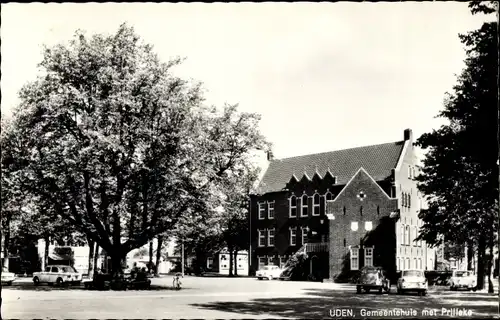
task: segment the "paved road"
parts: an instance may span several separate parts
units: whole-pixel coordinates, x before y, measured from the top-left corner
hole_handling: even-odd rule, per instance
[[[394,290],[389,294],[356,294],[353,286],[328,283],[261,281],[251,278],[207,278],[187,277],[183,279],[183,289],[179,291],[170,290],[171,278],[153,279],[153,288],[149,291],[90,291],[79,288],[56,288],[45,286],[36,287],[25,283],[3,288],[2,293],[3,300],[2,315],[4,319],[15,318],[19,319],[104,318],[227,318],[327,318],[331,316],[354,318],[384,317],[384,310],[387,318],[427,318],[446,317],[453,318],[492,317],[497,315],[498,297],[481,292],[451,292],[447,290],[431,290],[428,296],[420,297],[413,295],[395,295]]]

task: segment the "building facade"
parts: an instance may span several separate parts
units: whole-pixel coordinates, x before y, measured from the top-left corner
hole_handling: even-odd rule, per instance
[[[346,280],[364,265],[379,265],[390,271],[409,269],[432,270],[434,265],[434,251],[423,242],[415,242],[421,224],[417,212],[426,205],[418,190],[414,179],[418,172],[418,161],[413,144],[412,130],[406,129],[402,141],[277,160],[269,159],[269,165],[255,194],[250,195],[250,228],[251,232],[250,265],[251,271],[267,264],[283,266],[292,254],[302,250],[308,254],[311,273],[321,277],[339,281]]]

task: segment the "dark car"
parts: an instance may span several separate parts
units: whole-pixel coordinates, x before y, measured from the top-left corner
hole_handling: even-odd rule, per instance
[[[390,290],[390,281],[387,276],[387,272],[379,267],[363,267],[360,271],[358,281],[356,285],[357,293],[361,293],[362,291],[367,292],[371,290],[375,290],[381,293],[384,291],[388,293]]]

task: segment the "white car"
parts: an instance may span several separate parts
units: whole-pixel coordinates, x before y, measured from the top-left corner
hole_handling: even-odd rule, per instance
[[[12,285],[13,282],[16,278],[14,273],[6,271],[2,271],[1,276],[1,284],[4,285]]]
[[[259,280],[266,279],[270,280],[274,279],[278,279],[280,276],[282,271],[278,266],[272,265],[268,265],[263,267],[256,272],[256,275]]]
[[[454,270],[452,274],[452,276],[450,280],[450,290],[454,291],[459,289],[462,288],[469,290],[471,290],[476,291],[477,285],[476,281],[476,276],[470,271],[462,271]]]
[[[402,294],[406,292],[416,292],[420,295],[426,295],[428,288],[428,283],[425,277],[424,271],[418,270],[401,270],[401,276],[398,280],[397,285],[397,290],[398,294]]]
[[[33,275],[33,283],[36,285],[43,283],[54,284],[58,285],[69,284],[74,284],[79,285],[82,280],[82,275],[75,270],[72,266],[58,265],[53,265],[45,267],[45,271],[39,272],[35,272]]]

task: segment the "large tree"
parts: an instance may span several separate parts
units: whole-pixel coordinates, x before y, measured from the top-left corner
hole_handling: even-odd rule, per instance
[[[27,156],[17,160],[23,164],[22,174],[24,183],[31,193],[49,202],[56,215],[71,224],[106,251],[112,259],[112,271],[116,276],[121,272],[123,259],[132,249],[141,247],[156,236],[173,229],[182,221],[193,221],[202,214],[212,214],[220,201],[218,194],[229,174],[245,164],[254,150],[268,147],[258,129],[259,118],[256,114],[238,113],[235,106],[225,106],[223,112],[213,107],[205,107],[200,84],[187,81],[173,75],[172,69],[181,63],[180,58],[162,64],[150,45],[143,44],[132,28],[122,24],[115,34],[87,36],[78,30],[73,40],[68,43],[45,49],[39,78],[23,87],[20,93],[21,102],[14,116],[15,127],[26,139]]]
[[[466,245],[470,248],[477,248],[478,262],[478,287],[483,288],[485,265],[485,249],[494,235],[498,221],[496,215],[498,208],[498,152],[497,129],[498,114],[497,105],[497,64],[498,60],[497,41],[497,22],[486,22],[478,29],[459,36],[466,49],[465,67],[457,79],[457,83],[453,88],[453,92],[446,95],[443,109],[438,116],[448,120],[447,124],[429,133],[423,134],[417,141],[417,145],[427,150],[421,174],[417,179],[419,189],[428,198],[428,209],[421,210],[420,217],[425,221],[419,237],[431,244],[440,245],[444,241],[458,245]],[[476,2],[469,5],[473,14],[494,12],[494,4],[490,2]]]

